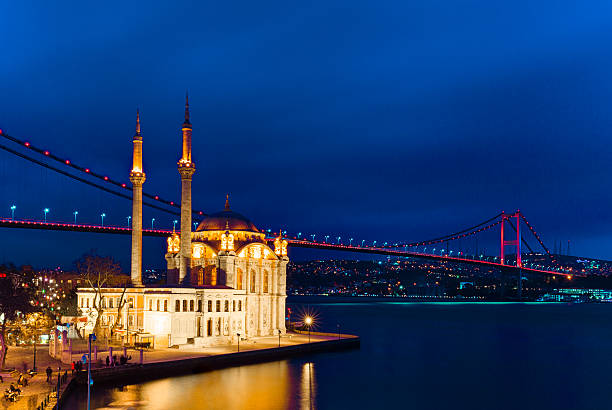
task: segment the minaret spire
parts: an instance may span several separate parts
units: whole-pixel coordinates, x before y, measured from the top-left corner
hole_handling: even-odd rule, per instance
[[[129,176],[133,186],[132,210],[131,267],[131,278],[133,286],[142,286],[142,189],[146,176],[143,170],[142,153],[142,148],[143,140],[141,134],[139,112],[137,108],[136,132],[133,138],[133,166]]]
[[[189,272],[191,265],[191,241],[192,219],[191,188],[192,177],[195,171],[195,165],[191,159],[191,152],[192,128],[189,118],[189,109],[188,94],[186,94],[185,107],[185,119],[182,128],[182,155],[178,162],[178,168],[181,178],[181,206],[179,266],[179,284],[189,283]]]
[[[189,104],[188,97],[188,93],[186,90],[186,94],[185,111],[185,119],[184,124],[190,124],[190,119]]]
[[[229,199],[229,194],[226,194],[225,210],[228,211],[230,210]]]

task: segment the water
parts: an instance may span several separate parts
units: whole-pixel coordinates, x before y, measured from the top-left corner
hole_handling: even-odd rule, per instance
[[[95,391],[93,407],[169,409],[293,409],[396,408],[421,409],[610,409],[612,356],[612,304],[563,304],[409,303],[354,300],[350,303],[337,303],[325,298],[293,298],[289,304],[294,312],[306,305],[317,313],[320,329],[335,331],[338,321],[342,331],[359,334],[362,338],[361,350],[314,355],[302,358],[234,368],[149,382],[137,385]],[[85,408],[75,404],[85,397],[80,393],[72,398],[69,408]]]

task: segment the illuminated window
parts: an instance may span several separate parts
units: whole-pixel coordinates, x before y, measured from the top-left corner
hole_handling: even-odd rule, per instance
[[[114,308],[114,298],[109,298],[109,308]]]
[[[101,307],[104,308],[106,307],[106,299],[103,297],[101,297]]]
[[[180,300],[176,300],[175,303],[175,310],[176,312],[180,312]]]
[[[210,312],[212,312],[212,301],[210,300],[209,299],[207,304],[208,306],[207,311]]]
[[[255,293],[256,289],[255,283],[256,275],[255,271],[252,271],[251,273],[250,290],[251,293]]]
[[[86,303],[86,307],[89,308],[89,298],[87,298]]]
[[[149,311],[152,311],[152,300],[149,300]]]
[[[129,307],[132,308],[134,307],[134,300],[133,298],[129,298]]]
[[[237,278],[236,285],[236,289],[240,289],[239,290],[243,289],[243,273],[241,269],[239,268],[238,267],[236,271],[237,273]]]
[[[130,315],[128,317],[128,326],[132,326],[134,321],[133,322],[133,317],[134,316]]]
[[[216,303],[216,312],[220,312],[221,310],[221,305],[219,300],[217,300]]]
[[[229,311],[229,302],[226,300],[224,303],[224,311],[227,312]]]
[[[240,299],[238,302],[238,311],[242,311],[242,303]]]
[[[192,312],[194,311],[194,300],[190,300],[189,303],[191,313]]]
[[[234,311],[235,313],[236,309],[236,301],[234,300],[232,304],[232,311]]]
[[[264,293],[268,293],[269,290],[268,285],[268,271],[264,271],[263,287],[263,291]]]
[[[183,300],[183,311],[187,311],[187,300]]]
[[[209,318],[207,322],[207,336],[212,336],[213,325],[212,324],[212,319]]]
[[[167,311],[167,302],[169,301],[165,300],[164,301],[164,311]]]
[[[197,311],[200,312],[202,312],[202,301],[200,300],[198,300],[198,307]]]
[[[160,302],[159,298],[156,302],[156,307],[157,309],[155,310],[160,311]]]

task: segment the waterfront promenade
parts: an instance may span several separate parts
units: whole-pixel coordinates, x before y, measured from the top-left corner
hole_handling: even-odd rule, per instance
[[[101,366],[94,360],[93,373],[94,381],[104,383],[120,382],[127,379],[154,378],[210,369],[263,361],[280,359],[293,355],[312,353],[359,346],[359,338],[349,335],[328,334],[313,332],[310,337],[310,344],[308,334],[289,333],[281,337],[279,350],[279,338],[274,336],[253,338],[240,343],[240,355],[236,344],[205,348],[196,348],[185,346],[174,348],[143,349],[142,364],[140,360],[140,349],[127,349],[131,359],[127,365],[112,367]],[[15,409],[36,409],[57,383],[57,371],[59,362],[49,357],[44,347],[39,347],[37,358],[37,366],[39,374],[30,379],[28,386],[22,388],[22,395],[16,403],[10,403],[2,399],[2,408]],[[8,351],[7,366],[23,370],[23,362],[32,367],[32,348],[12,348]],[[46,383],[45,369],[50,365],[54,370],[52,383]],[[108,353],[99,348],[98,359],[104,363]],[[62,364],[62,375],[65,370],[71,375],[70,364]],[[114,348],[113,355],[121,355],[124,349]],[[76,381],[83,382],[87,372],[82,372]],[[4,386],[6,390],[12,380],[5,378]],[[82,354],[75,353],[72,360],[78,360]]]

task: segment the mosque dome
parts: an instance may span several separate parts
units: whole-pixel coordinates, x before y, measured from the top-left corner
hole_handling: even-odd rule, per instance
[[[253,223],[246,217],[229,209],[229,199],[226,199],[225,209],[222,211],[208,215],[199,225],[196,230],[196,232],[205,231],[222,231],[226,230],[239,231],[246,231],[259,233],[259,231]]]

